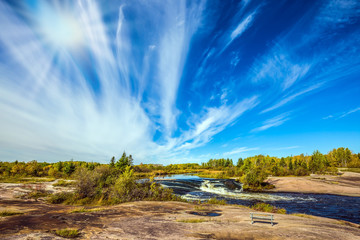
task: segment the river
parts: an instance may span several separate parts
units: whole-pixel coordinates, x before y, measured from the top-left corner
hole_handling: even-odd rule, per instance
[[[203,201],[216,197],[218,199],[225,199],[227,203],[250,206],[258,202],[268,203],[286,209],[288,213],[303,213],[318,216],[338,219],[360,224],[360,197],[353,197],[323,194],[288,193],[261,193],[247,192],[242,190],[242,185],[233,180],[217,179],[203,178],[193,175],[180,174],[158,178],[154,179],[165,187],[174,189],[174,193],[185,199],[192,201],[198,200]]]

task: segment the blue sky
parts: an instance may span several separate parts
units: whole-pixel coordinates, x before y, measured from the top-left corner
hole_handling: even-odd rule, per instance
[[[137,1],[44,1],[29,0],[25,1],[0,1],[0,161],[25,160],[53,161],[76,160],[107,162],[113,156],[120,157],[123,150],[133,155],[136,163],[163,163],[204,162],[211,158],[228,157],[234,159],[260,154],[267,154],[279,157],[303,153],[310,154],[317,149],[324,153],[338,147],[347,147],[356,152],[360,152],[360,4],[358,0],[285,1],[259,1],[255,0],[233,1],[167,1],[163,0]]]

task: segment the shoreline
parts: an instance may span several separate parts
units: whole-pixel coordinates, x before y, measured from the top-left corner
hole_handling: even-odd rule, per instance
[[[275,186],[275,189],[269,189],[263,190],[263,192],[294,193],[321,194],[326,194],[344,196],[356,197],[360,197],[360,173],[344,172],[341,176],[327,175],[319,175],[313,174],[309,176],[299,177],[268,177],[266,182]]]
[[[138,201],[108,206],[86,206],[55,204],[49,204],[40,199],[39,201],[14,198],[14,194],[21,190],[22,184],[3,184],[0,195],[0,210],[20,212],[20,215],[5,217],[0,218],[0,238],[9,240],[32,238],[64,239],[58,237],[53,233],[57,230],[71,227],[80,230],[80,239],[182,239],[263,239],[278,240],[294,236],[298,239],[310,239],[314,238],[334,240],[339,239],[360,239],[360,225],[352,222],[330,218],[304,214],[285,214],[273,213],[275,220],[275,225],[259,222],[252,224],[249,214],[256,211],[240,205],[225,205],[188,203],[182,202]],[[217,216],[210,216],[201,213],[217,213]],[[44,183],[49,187],[53,182]],[[59,187],[52,190],[62,191]]]

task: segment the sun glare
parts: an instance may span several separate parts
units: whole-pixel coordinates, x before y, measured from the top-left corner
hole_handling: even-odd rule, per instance
[[[40,33],[44,38],[47,42],[56,47],[62,47],[71,48],[79,46],[83,43],[83,36],[81,28],[79,23],[71,13],[61,9],[55,9],[47,6],[42,9],[37,17],[39,26]]]

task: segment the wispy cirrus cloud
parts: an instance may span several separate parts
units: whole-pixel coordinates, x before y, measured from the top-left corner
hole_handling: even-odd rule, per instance
[[[220,54],[225,51],[228,47],[234,40],[238,38],[247,30],[251,27],[257,14],[258,10],[258,8],[256,9],[241,20],[239,24],[238,24],[227,38],[227,40],[224,46],[220,52],[218,53]]]
[[[356,108],[355,108],[345,112],[329,115],[323,118],[324,120],[331,119],[335,119],[337,120],[348,116],[349,115],[357,112],[360,111],[360,107]]]
[[[158,67],[159,69],[159,84],[161,88],[161,115],[166,132],[168,130],[170,135],[176,126],[176,121],[177,111],[175,108],[175,102],[184,64],[187,54],[191,37],[199,26],[201,21],[201,13],[204,7],[203,3],[196,7],[196,9],[190,9],[190,14],[187,16],[185,11],[186,5],[184,2],[177,2],[177,6],[169,5],[172,7],[165,11],[168,17],[166,22],[167,30],[162,38],[160,42],[160,59]],[[175,18],[172,16],[178,16]]]
[[[240,153],[252,151],[259,150],[259,148],[258,147],[254,148],[242,147],[238,148],[236,148],[228,152],[223,153],[223,155],[227,156],[238,154]]]
[[[0,3],[1,27],[2,31],[7,30],[7,34],[1,34],[0,41],[6,46],[7,52],[11,57],[12,61],[1,63],[9,67],[2,71],[0,104],[1,110],[4,114],[0,119],[2,151],[9,152],[8,159],[16,158],[20,160],[36,159],[45,161],[66,160],[73,158],[80,160],[88,160],[95,159],[103,161],[112,155],[119,154],[122,150],[137,148],[135,143],[142,139],[146,143],[139,152],[139,157],[143,157],[146,149],[150,150],[154,145],[151,141],[151,122],[138,101],[132,97],[130,93],[115,81],[118,77],[115,58],[110,48],[110,42],[106,34],[105,28],[95,3],[89,2],[80,2],[71,10],[81,18],[78,23],[84,31],[85,40],[79,48],[88,48],[94,60],[93,67],[96,71],[100,85],[97,90],[85,78],[81,70],[74,62],[75,53],[65,47],[52,46],[50,50],[42,43],[29,25],[25,23],[5,4]],[[57,66],[52,65],[55,57],[57,61]],[[15,74],[11,73],[12,69],[19,69]],[[98,26],[92,29],[89,24]],[[128,137],[122,140],[122,136]],[[126,128],[117,126],[127,126]]]
[[[125,150],[131,152],[138,161],[147,160],[163,161],[178,158],[180,152],[185,152],[209,142],[215,135],[234,123],[245,112],[255,107],[258,103],[258,97],[254,96],[228,104],[224,98],[221,106],[206,107],[199,113],[194,114],[193,121],[189,121],[189,128],[175,137],[171,135],[176,126],[177,110],[175,104],[182,71],[191,39],[202,20],[203,3],[187,5],[183,2],[154,4],[163,9],[164,15],[154,15],[151,11],[155,5],[146,8],[124,5],[119,6],[114,41],[108,36],[109,29],[103,21],[99,7],[95,1],[80,1],[74,5],[69,13],[79,16],[77,24],[81,27],[84,41],[77,48],[82,49],[86,56],[92,59],[93,78],[78,63],[78,56],[71,49],[55,46],[50,52],[33,32],[33,28],[19,18],[7,4],[0,3],[1,20],[0,27],[8,30],[8,34],[1,34],[0,39],[19,70],[16,74],[9,70],[12,63],[1,62],[1,71],[3,76],[0,80],[0,108],[4,114],[0,119],[0,129],[6,138],[1,138],[2,152],[8,152],[7,160],[15,156],[19,159],[36,159],[49,161],[73,159],[106,161],[113,155],[119,155]],[[127,14],[130,10],[158,20],[148,27],[159,33],[156,37],[148,38],[140,52],[131,40],[131,33],[144,34],[136,24],[128,20]],[[160,132],[162,137],[158,140],[152,139],[156,131]],[[58,58],[56,66],[52,65],[52,58]],[[146,88],[150,86],[148,81],[155,81],[145,93]],[[19,148],[23,148],[23,154],[17,154]],[[18,78],[27,80],[19,82]]]
[[[123,5],[119,6],[115,41],[109,37],[109,30],[103,19],[97,1],[80,1],[70,5],[47,5],[56,12],[77,16],[76,24],[82,29],[83,42],[78,43],[76,52],[66,46],[53,45],[49,41],[46,46],[34,31],[34,27],[27,23],[5,3],[0,3],[0,26],[1,30],[0,41],[11,61],[1,59],[0,100],[1,117],[0,122],[1,138],[1,152],[7,152],[6,159],[10,160],[15,157],[21,160],[37,159],[49,161],[70,159],[106,161],[113,155],[120,155],[123,150],[131,151],[139,161],[163,152],[171,153],[176,146],[170,143],[178,141],[170,138],[164,143],[157,143],[152,138],[156,129],[160,129],[164,136],[169,136],[176,126],[175,120],[177,113],[175,104],[183,63],[186,57],[192,35],[201,22],[203,3],[187,5],[183,2],[171,3],[154,2],[151,8]],[[147,34],[128,18],[128,9],[156,19],[156,23],[148,27],[159,34],[144,44],[157,47],[144,47],[140,52],[131,40],[131,34],[138,31],[138,34]],[[155,74],[157,83],[147,94],[147,104],[143,104],[143,94],[149,80],[153,79],[147,74]],[[79,63],[84,62],[83,57],[92,59],[91,65],[92,73],[88,73]],[[165,14],[153,15],[158,11],[150,12],[154,7],[161,8]],[[32,18],[43,17],[33,13]],[[11,69],[18,69],[15,74]],[[154,106],[145,109],[149,104]]]
[[[247,133],[252,135],[283,124],[290,119],[289,114],[278,114],[280,110],[289,111],[286,107],[295,109],[300,100],[303,108],[311,107],[307,98],[316,92],[322,94],[322,90],[360,73],[359,43],[360,31],[355,26],[358,21],[359,1],[341,0],[325,1],[306,7],[287,2],[275,7],[263,2],[240,1],[234,9],[220,3],[209,4],[205,1],[165,1],[161,0],[121,2],[114,1],[101,5],[97,0],[80,0],[60,2],[26,1],[15,6],[4,1],[0,2],[0,133],[0,160],[25,160],[34,159],[52,161],[71,159],[105,161],[125,150],[133,154],[137,161],[165,163],[179,161],[193,161],[195,149],[211,142],[220,146],[224,143],[216,135],[230,127],[234,130],[230,138],[241,136],[244,141]],[[281,6],[301,6],[292,23],[282,21],[288,17],[280,12]],[[359,111],[358,108],[332,115],[334,119],[342,118]],[[226,153],[246,151],[253,148],[237,148]],[[278,22],[284,23],[275,26],[274,31],[265,28]],[[265,121],[257,120],[271,113]],[[253,130],[246,129],[250,121]],[[199,149],[201,153],[210,151]]]
[[[252,24],[257,13],[257,10],[256,10],[252,12],[243,19],[242,20],[232,32],[230,35],[230,40],[227,45],[228,45],[235,39],[241,36],[251,25]]]
[[[174,149],[178,150],[190,149],[201,146],[210,141],[212,137],[223,130],[228,126],[232,124],[245,112],[255,107],[259,103],[257,95],[252,97],[245,99],[240,102],[235,103],[231,105],[224,104],[219,107],[214,107],[206,109],[204,114],[200,118],[198,117],[193,120],[195,124],[192,125],[191,129],[183,134],[180,138],[176,139],[178,147]]]
[[[279,115],[265,121],[264,121],[260,127],[255,128],[250,132],[258,132],[266,130],[270,128],[279,126],[286,122],[286,121],[290,120],[289,113],[285,113],[280,115]]]
[[[264,81],[269,81],[280,85],[283,91],[291,87],[295,83],[305,77],[311,67],[311,64],[306,62],[297,62],[291,59],[286,50],[279,48],[275,48],[270,54],[265,56],[261,59],[258,59],[255,63],[252,69],[252,72],[250,76],[250,80],[256,83],[260,83]]]
[[[347,116],[356,112],[360,111],[360,107],[353,109],[347,112],[346,112],[340,116],[339,117],[339,118],[343,118]]]
[[[166,144],[162,145],[157,148],[157,153],[162,153],[157,155],[156,160],[162,162],[171,159],[178,162],[182,158],[187,158],[191,149],[203,146],[210,141],[211,141],[214,136],[236,122],[241,115],[255,107],[259,103],[257,96],[253,96],[253,97],[245,99],[240,102],[237,102],[231,105],[222,105],[218,107],[207,108],[203,114],[196,115],[189,124],[191,125],[189,129],[181,134],[179,137],[169,138]],[[204,156],[199,156],[197,160],[206,160]],[[213,156],[219,156],[219,154],[213,154]],[[188,159],[183,161],[183,162],[187,162],[190,160]],[[182,157],[178,158],[180,154]]]
[[[359,68],[354,63],[360,62],[356,54],[360,50],[356,46],[355,42],[359,41],[359,31],[349,35],[342,36],[342,41],[333,41],[332,37],[338,32],[333,29],[338,29],[356,23],[360,7],[360,2],[351,0],[335,0],[331,1],[326,1],[316,14],[310,11],[296,24],[288,31],[277,38],[274,42],[274,46],[269,50],[255,60],[246,78],[257,86],[261,86],[265,84],[269,87],[269,91],[271,95],[267,100],[273,102],[273,106],[265,108],[261,113],[265,113],[276,109],[296,100],[300,97],[317,89],[323,89],[332,85],[334,82],[359,72]],[[314,18],[312,24],[307,28],[305,22],[310,18]],[[318,42],[322,42],[323,45],[327,45],[331,42],[330,47],[323,47],[314,48],[314,46],[319,46]],[[299,32],[308,32],[304,37],[296,37]],[[314,52],[309,53],[309,49],[315,49]]]
[[[329,115],[323,118],[324,120],[329,119],[335,117],[333,115]]]
[[[261,111],[261,113],[265,113],[276,109],[279,108],[284,105],[300,96],[317,89],[321,87],[323,83],[319,83],[305,89],[301,91],[296,93],[289,96],[284,97],[282,100],[272,106]]]
[[[283,150],[296,149],[301,147],[299,146],[291,146],[287,147],[284,147],[270,148],[270,150],[275,150],[276,151]]]
[[[344,25],[355,23],[359,15],[360,9],[360,5],[359,1],[355,0],[329,0],[331,1],[326,1],[324,7],[320,13],[317,17],[317,24],[320,25],[315,27],[320,28],[326,27],[331,28],[336,28],[340,26],[335,24],[346,24]]]

